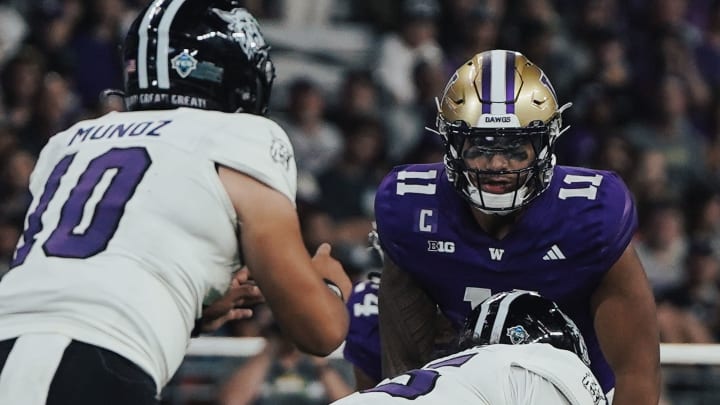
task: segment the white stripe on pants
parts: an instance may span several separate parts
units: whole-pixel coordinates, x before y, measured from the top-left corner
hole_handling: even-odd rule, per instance
[[[52,380],[63,356],[65,350],[72,340],[68,337],[56,334],[27,334],[17,338],[0,375],[0,404],[45,405]]]

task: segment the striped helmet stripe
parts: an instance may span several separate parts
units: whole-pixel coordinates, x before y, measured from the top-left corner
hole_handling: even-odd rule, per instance
[[[151,6],[149,6],[139,26],[138,31],[139,42],[138,44],[137,69],[139,85],[139,88],[147,88],[149,83],[148,76],[148,65],[147,61],[148,51],[148,33],[150,30],[150,24],[154,15],[161,11],[160,7],[165,0],[155,0]]]
[[[149,72],[155,70],[156,77],[156,85],[162,89],[170,89],[168,56],[169,48],[169,33],[171,25],[179,9],[186,0],[155,0],[148,9],[143,17],[138,33],[139,38],[138,49],[138,74],[139,88],[148,88],[153,81]],[[152,44],[149,38],[149,33],[157,27],[157,42]],[[155,65],[153,70],[148,63],[148,56],[155,53]]]
[[[491,99],[493,102],[491,105],[491,114],[506,114],[506,106],[504,102],[506,99],[506,51],[499,50],[491,51]]]
[[[515,114],[515,68],[516,54],[513,52],[506,52],[506,63],[505,67],[506,83],[505,95],[506,105],[506,112],[509,114]]]
[[[479,337],[482,333],[483,327],[488,315],[491,305],[496,302],[502,300],[505,294],[501,294],[491,298],[489,298],[482,302],[479,315],[476,321],[475,327],[472,335],[478,335]]]
[[[491,336],[489,341],[491,344],[498,343],[500,340],[504,324],[509,312],[510,306],[515,299],[522,295],[528,294],[528,291],[513,291],[507,295],[500,301],[499,306],[492,329]]]
[[[515,114],[515,69],[516,53],[502,50],[494,50],[482,58],[482,64],[481,88],[482,110],[483,114]]]
[[[481,78],[482,82],[481,84],[482,88],[481,92],[482,108],[482,114],[489,114],[491,111],[491,82],[492,84],[491,70],[492,58],[487,55],[484,55],[482,61],[482,76]]]
[[[168,6],[159,24],[157,51],[157,62],[158,72],[157,70],[158,87],[162,89],[170,89],[168,54],[169,52],[169,33],[171,25],[179,9],[186,0],[173,0]]]

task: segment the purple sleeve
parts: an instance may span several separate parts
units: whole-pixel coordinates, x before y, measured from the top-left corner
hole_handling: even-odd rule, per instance
[[[411,245],[407,239],[422,236],[416,219],[422,209],[437,209],[439,202],[436,192],[440,179],[444,175],[442,162],[435,164],[422,164],[397,166],[383,179],[377,190],[375,200],[375,218],[381,246],[388,257],[397,264],[401,263],[400,256],[413,256],[413,252],[408,250]],[[428,225],[433,229],[433,234],[437,228],[436,217],[430,217]],[[407,176],[414,173],[418,176]]]
[[[609,268],[618,260],[630,243],[637,229],[637,213],[633,198],[627,187],[622,180],[616,173],[608,172],[608,186],[606,190],[608,203],[607,206],[608,212],[603,229],[607,229],[606,238],[606,251],[601,254],[608,268]]]
[[[350,325],[343,352],[344,358],[376,381],[381,381],[381,364],[380,341],[378,327],[377,298],[378,284],[371,281],[364,281],[355,286],[347,304],[350,316]]]

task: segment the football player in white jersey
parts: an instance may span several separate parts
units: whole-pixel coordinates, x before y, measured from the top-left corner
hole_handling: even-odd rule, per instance
[[[332,404],[335,405],[468,404],[479,405],[521,405],[542,404],[565,405],[607,405],[607,400],[598,381],[588,367],[590,362],[583,337],[571,319],[563,313],[555,303],[532,291],[514,290],[496,294],[483,301],[468,317],[458,342],[459,352],[430,362],[423,367],[383,381],[374,388],[357,392]]]
[[[324,243],[311,258],[302,240],[295,206],[296,168],[289,138],[279,126],[264,117],[275,72],[256,20],[234,0],[152,0],[132,24],[124,44],[125,92],[126,112],[116,112],[76,124],[52,137],[41,153],[29,187],[34,198],[9,272],[0,283],[0,404],[158,404],[161,391],[183,359],[195,321],[204,307],[226,291],[234,270],[246,264],[285,334],[303,351],[326,356],[342,343],[349,323],[344,301],[352,286],[339,262],[330,256],[330,246]]]

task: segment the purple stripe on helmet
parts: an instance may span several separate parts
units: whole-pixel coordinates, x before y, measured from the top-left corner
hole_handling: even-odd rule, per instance
[[[554,88],[544,73],[541,76],[540,80],[543,84],[547,85],[546,86],[551,92],[556,101],[558,100],[557,95]]]
[[[481,80],[482,90],[481,88],[482,112],[484,114],[489,114],[491,111],[491,86],[492,82],[491,75],[491,57],[490,53],[486,53],[483,57],[482,62],[482,75]]]
[[[506,113],[511,114],[515,114],[515,66],[516,54],[513,52],[507,52],[506,57]]]

